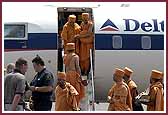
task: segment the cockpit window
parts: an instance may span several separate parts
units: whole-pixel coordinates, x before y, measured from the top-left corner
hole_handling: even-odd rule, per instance
[[[7,39],[26,39],[27,35],[26,37],[26,25],[22,24],[24,25],[10,24],[5,24],[4,27],[4,38]]]

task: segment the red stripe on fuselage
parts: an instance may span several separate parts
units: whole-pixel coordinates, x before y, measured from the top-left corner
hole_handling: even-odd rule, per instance
[[[19,51],[29,51],[42,50],[58,50],[56,49],[4,49],[4,52],[8,52]]]

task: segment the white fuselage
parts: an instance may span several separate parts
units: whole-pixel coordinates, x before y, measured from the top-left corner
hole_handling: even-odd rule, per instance
[[[106,101],[108,91],[111,87],[113,83],[113,77],[112,77],[115,67],[124,68],[126,65],[134,70],[132,78],[137,84],[139,93],[143,91],[148,87],[149,83],[150,73],[152,69],[157,69],[161,71],[165,72],[165,61],[164,57],[165,47],[165,20],[166,4],[164,3],[143,3],[126,3],[128,4],[118,2],[114,3],[112,2],[104,3],[100,2],[94,3],[88,3],[78,4],[78,6],[74,3],[56,3],[3,3],[2,5],[3,17],[2,15],[3,24],[2,22],[3,27],[5,23],[15,23],[24,22],[28,24],[28,28],[27,32],[28,36],[26,40],[21,42],[25,42],[20,45],[28,45],[25,47],[15,48],[11,48],[9,43],[14,43],[14,39],[12,42],[8,39],[3,38],[5,46],[4,51],[3,59],[4,62],[3,67],[6,67],[7,63],[15,62],[19,57],[23,57],[27,59],[29,68],[26,74],[26,77],[29,82],[32,80],[35,74],[32,64],[32,60],[36,55],[40,55],[44,60],[47,67],[55,76],[57,72],[58,50],[57,48],[58,44],[58,20],[57,7],[85,7],[92,8],[93,12],[94,25],[95,43],[94,71],[95,75],[94,84],[95,82],[95,101]],[[149,43],[144,45],[145,49],[141,48],[141,43],[135,44],[139,42],[137,40],[138,38],[140,43],[143,40],[140,38],[145,36],[150,39]],[[112,40],[120,36],[119,43],[118,41],[115,47],[115,41]],[[17,51],[10,50],[12,49],[17,49]],[[43,36],[46,36],[47,40],[43,40],[46,38]],[[54,41],[50,41],[51,38]],[[38,39],[40,39],[38,43]],[[9,46],[10,48],[6,47]]]

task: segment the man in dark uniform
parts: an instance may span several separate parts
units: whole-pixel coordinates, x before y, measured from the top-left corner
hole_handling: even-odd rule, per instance
[[[52,96],[53,90],[54,78],[52,73],[45,68],[45,65],[43,60],[38,56],[36,57],[32,60],[32,61],[34,69],[37,73],[34,78],[30,84],[30,89],[32,92],[33,109],[35,111],[50,111],[52,107]]]

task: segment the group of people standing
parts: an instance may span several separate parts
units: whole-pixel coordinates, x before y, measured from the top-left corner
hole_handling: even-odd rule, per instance
[[[30,109],[34,111],[50,111],[52,107],[52,101],[53,103],[52,95],[55,88],[55,110],[58,111],[79,111],[80,109],[80,102],[85,96],[85,83],[83,83],[83,81],[81,77],[79,63],[79,59],[78,55],[75,54],[75,47],[74,43],[67,43],[67,56],[64,61],[66,69],[66,72],[57,72],[56,76],[58,80],[56,87],[56,89],[54,85],[54,76],[50,71],[46,69],[45,64],[43,60],[40,56],[36,56],[32,61],[34,69],[37,73],[32,81],[31,81],[29,85],[26,80],[25,74],[28,68],[27,60],[23,58],[19,58],[16,62],[14,67],[13,65],[13,70],[5,76],[4,85],[4,107],[5,111],[23,111],[25,108],[24,95],[27,90],[31,90],[32,92],[31,100],[30,105]]]
[[[27,62],[24,58],[20,58],[16,61],[15,65],[11,64],[13,68],[10,73],[5,76],[4,85],[4,107],[5,111],[23,111],[25,102],[24,101],[24,95],[27,90],[32,90],[32,105],[31,110],[36,111],[50,111],[52,107],[52,94],[54,90],[54,75],[45,68],[45,64],[41,57],[37,56],[32,60],[34,69],[37,73],[34,78],[31,82],[30,85],[26,86],[27,81],[26,80],[25,74],[28,68]],[[85,90],[84,86],[85,86],[79,73],[80,71],[79,63],[78,62],[79,60],[77,55],[75,55],[75,46],[72,42],[67,44],[68,50],[72,53],[67,53],[67,59],[65,59],[66,67],[67,72],[58,72],[56,76],[58,80],[55,90],[55,111],[80,111],[80,102],[85,96]],[[140,112],[144,108],[136,108],[136,96],[138,95],[137,86],[135,82],[131,79],[133,70],[127,67],[123,69],[116,68],[113,75],[113,79],[116,83],[110,89],[107,97],[109,104],[108,111],[135,111],[139,110]],[[140,102],[147,105],[147,111],[164,111],[164,101],[163,80],[163,76],[164,76],[163,72],[156,70],[152,70],[150,77],[150,84],[148,97],[149,101],[147,102]],[[76,68],[76,64],[79,66]],[[74,61],[77,59],[78,61]]]
[[[118,68],[116,68],[114,73],[113,75],[113,79],[115,82],[115,83],[111,88],[109,91],[108,96],[108,102],[110,103],[108,109],[108,111],[143,111],[143,110],[142,106],[137,106],[138,102],[136,100],[136,96],[138,96],[137,86],[135,82],[131,79],[131,75],[133,72],[133,70],[127,67],[126,66],[123,70]],[[150,80],[150,85],[148,97],[149,102],[140,102],[147,105],[147,111],[164,111],[164,100],[163,81],[163,72],[161,72],[157,70],[152,70]]]
[[[77,111],[81,109],[80,104],[81,100],[85,97],[85,85],[87,85],[87,83],[82,79],[81,75],[87,75],[89,71],[90,63],[90,49],[93,49],[94,39],[92,38],[94,38],[92,30],[93,30],[93,25],[91,21],[90,22],[90,17],[89,13],[82,13],[81,18],[82,16],[82,22],[80,26],[76,23],[76,16],[74,15],[69,15],[68,20],[68,21],[63,27],[63,29],[61,33],[61,37],[63,41],[64,51],[64,56],[63,61],[65,65],[65,72],[58,72],[57,77],[58,75],[58,84],[56,88],[55,95],[56,93],[56,105],[55,110],[58,111],[64,111],[75,110]]]
[[[81,100],[85,97],[85,87],[87,84],[81,77],[82,73],[86,75],[88,74],[90,63],[90,58],[89,50],[93,48],[94,42],[94,38],[92,30],[93,29],[93,25],[90,19],[89,13],[82,13],[82,22],[80,26],[76,23],[76,15],[69,15],[68,21],[64,26],[61,35],[64,45],[64,56],[63,60],[65,65],[65,72],[57,72],[55,76],[56,76],[58,81],[56,87],[54,85],[54,76],[51,72],[46,69],[45,64],[43,60],[40,56],[36,56],[32,61],[34,69],[37,73],[29,85],[26,80],[25,74],[28,68],[28,65],[26,60],[22,58],[18,59],[15,64],[14,70],[9,73],[5,76],[4,89],[4,108],[6,111],[13,110],[23,111],[25,103],[23,97],[26,90],[32,90],[32,98],[31,96],[32,105],[31,110],[36,111],[50,111],[52,107],[52,94],[55,88],[55,111],[77,111],[81,110],[80,105]],[[115,83],[109,91],[108,96],[108,100],[109,104],[108,111],[129,111],[136,110],[135,98],[138,94],[137,87],[136,83],[130,78],[133,72],[130,68],[126,67],[123,69],[116,68],[113,75],[113,79]],[[152,70],[150,80],[149,103],[145,103],[148,111],[163,111],[164,104],[163,91],[163,73],[157,70]]]
[[[37,56],[32,60],[32,61],[35,72],[37,72],[37,73],[34,78],[31,82],[30,84],[27,82],[25,74],[27,71],[28,67],[28,63],[26,59],[22,58],[20,58],[16,61],[15,66],[12,72],[7,74],[5,77],[4,82],[4,110],[7,111],[22,111],[25,109],[30,109],[25,107],[24,95],[28,89],[32,91],[32,95],[31,97],[32,103],[31,110],[38,111],[47,111],[51,110],[52,104],[52,94],[54,87],[54,77],[52,73],[46,69],[44,62],[41,57]]]
[[[80,25],[80,27],[76,22],[76,16],[74,15],[69,15],[68,20],[68,21],[63,27],[63,29],[61,33],[61,37],[63,41],[64,51],[66,57],[68,47],[67,49],[66,47],[67,43],[74,43],[75,45],[75,52],[79,57],[79,64],[81,69],[81,73],[84,75],[87,75],[89,71],[90,63],[90,49],[93,49],[94,43],[93,25],[92,20],[91,22],[89,13],[82,13],[81,18],[82,16],[82,21]]]
[[[63,27],[63,29],[61,33],[61,37],[63,41],[64,50],[64,54],[63,61],[65,65],[65,72],[58,72],[58,86],[57,84],[55,95],[56,93],[56,105],[55,110],[58,111],[80,110],[80,102],[85,96],[85,87],[86,83],[82,79],[81,75],[87,75],[89,71],[90,63],[90,49],[93,49],[94,40],[92,39],[94,38],[92,30],[93,30],[93,25],[91,21],[90,22],[90,17],[89,13],[82,13],[81,18],[82,16],[82,22],[80,26],[76,23],[76,16],[74,15],[69,15],[68,20],[68,21]],[[61,101],[61,100],[65,100],[66,101]]]
[[[93,42],[92,23],[90,20],[89,13],[82,13],[82,17],[83,21],[80,27],[76,22],[75,24],[76,18],[75,14],[68,17],[68,22],[64,25],[61,36],[64,42],[64,48],[65,54],[64,56],[65,72],[59,72],[56,74],[58,81],[57,85],[55,89],[55,98],[56,102],[55,106],[55,110],[58,111],[80,110],[80,102],[85,96],[85,86],[87,83],[82,80],[81,73],[81,69],[84,74],[87,75],[90,66],[89,51],[91,49],[93,49]],[[29,85],[26,80],[25,74],[28,68],[27,61],[26,59],[20,58],[15,62],[15,70],[5,76],[5,84],[4,107],[6,111],[11,110],[23,110],[25,103],[23,97],[26,90],[32,90],[31,103],[31,110],[36,111],[47,111],[51,110],[52,104],[52,93],[54,89],[54,75],[49,71],[45,67],[44,62],[41,57],[37,56],[32,61],[34,69],[37,73]]]
[[[62,100],[66,100],[68,102],[72,101],[71,98],[67,98],[67,96],[69,97],[73,96],[73,100],[75,99],[77,101],[73,101],[72,105],[75,103],[76,107],[75,105],[76,108],[74,109],[74,107],[70,109],[78,110],[80,110],[80,102],[85,95],[85,89],[83,81],[81,76],[81,72],[79,64],[79,57],[75,52],[75,44],[73,43],[67,43],[66,48],[67,53],[65,57],[64,58],[65,70],[67,71],[63,72],[58,72],[58,86],[56,88],[56,93],[55,91],[56,97],[56,111],[66,111],[70,110],[68,109],[64,106],[69,106],[69,105],[63,102],[60,104],[61,99]],[[67,90],[69,89],[66,87],[68,87],[74,91],[76,95],[74,97],[72,92],[73,95],[69,95],[71,94],[71,90]],[[59,98],[60,101],[58,101]],[[68,84],[70,85],[67,85]]]

